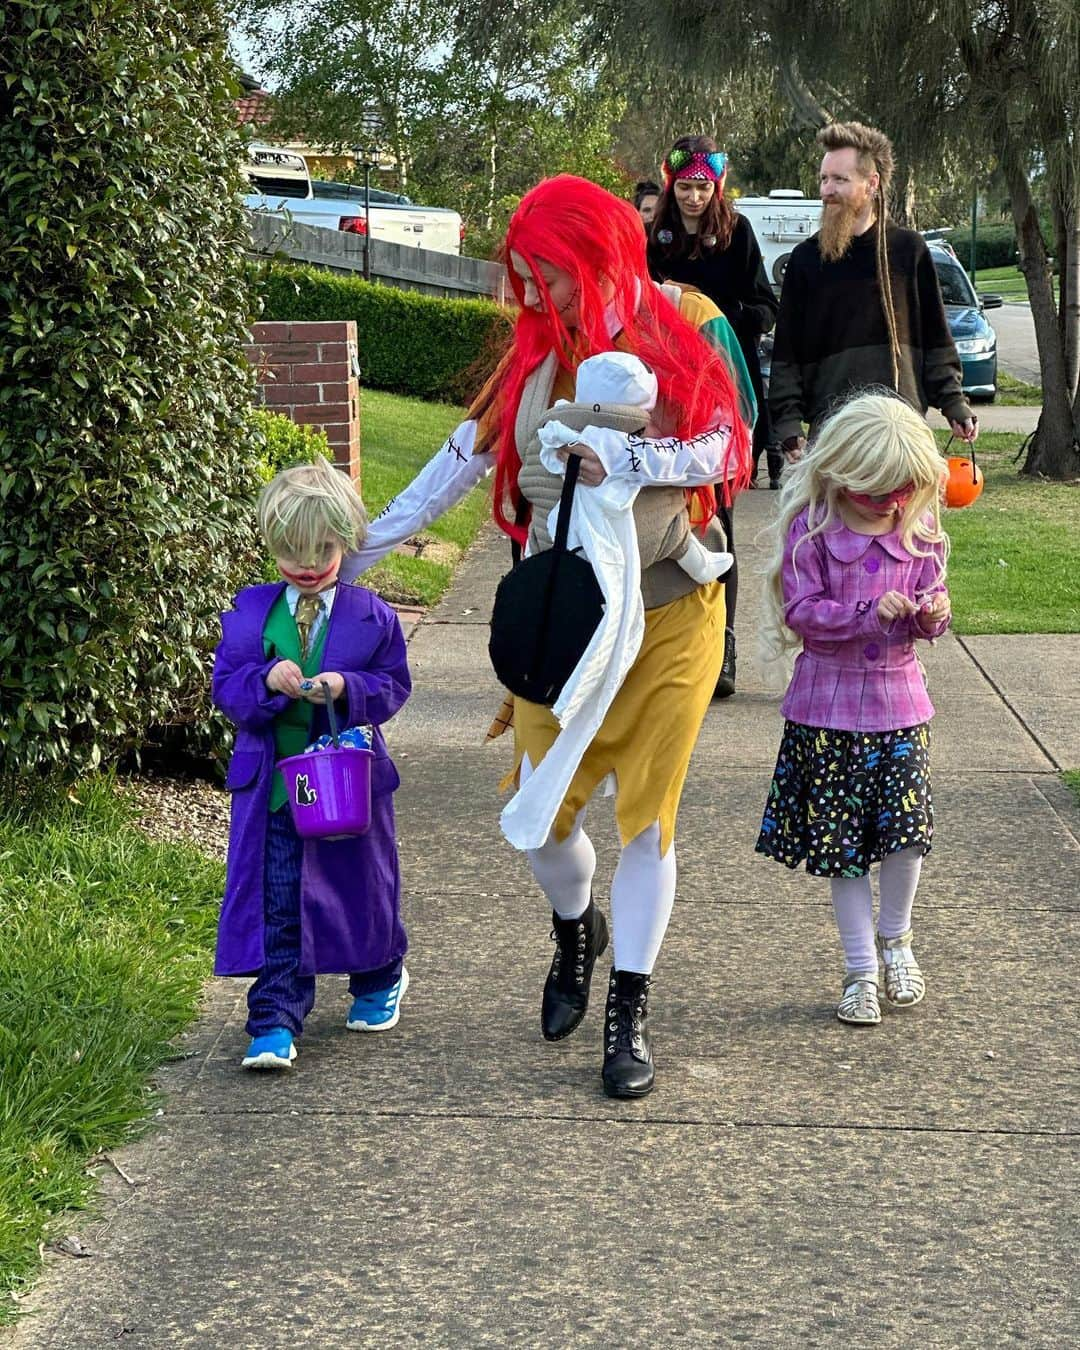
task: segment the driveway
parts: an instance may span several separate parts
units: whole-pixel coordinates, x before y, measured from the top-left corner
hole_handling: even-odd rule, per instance
[[[1032,384],[1041,384],[1034,325],[1029,304],[1008,304],[997,310],[986,311],[986,316],[997,334],[1000,366],[1011,375]]]

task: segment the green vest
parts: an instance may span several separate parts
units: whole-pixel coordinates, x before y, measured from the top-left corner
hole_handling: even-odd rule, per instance
[[[324,621],[314,644],[306,658],[302,658],[297,627],[283,592],[270,611],[263,634],[264,652],[267,658],[287,659],[298,663],[306,679],[320,673],[323,654],[329,623]],[[274,719],[275,761],[303,752],[310,742],[315,706],[302,699],[291,701],[287,709]],[[287,802],[287,792],[281,772],[274,770],[269,806],[271,813],[280,810]]]

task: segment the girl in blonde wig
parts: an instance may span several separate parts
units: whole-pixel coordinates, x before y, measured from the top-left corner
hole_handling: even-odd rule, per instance
[[[951,621],[945,576],[948,542],[940,523],[939,490],[945,467],[923,418],[894,395],[872,391],[856,396],[825,423],[805,459],[792,468],[782,492],[774,555],[766,577],[764,645],[773,658],[800,647],[782,706],[785,727],[756,850],[794,869],[803,862],[809,874],[828,877],[845,960],[843,991],[836,1015],[847,1024],[879,1023],[878,958],[883,960],[886,1001],[899,1008],[921,1001],[926,984],[912,951],[911,914],[923,856],[931,850],[933,815],[929,770],[931,704],[914,642],[939,636]],[[873,862],[881,862],[876,943],[869,871]]]

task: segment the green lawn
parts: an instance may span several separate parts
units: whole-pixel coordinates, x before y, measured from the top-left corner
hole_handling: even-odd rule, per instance
[[[945,512],[945,524],[953,543],[948,575],[956,630],[963,634],[1010,633],[1080,633],[1080,588],[1077,584],[1077,540],[1080,536],[1080,485],[1021,478],[1013,461],[1023,437],[1007,433],[983,433],[976,444],[976,459],[986,476],[985,490],[971,507]],[[936,432],[943,450],[949,433]],[[959,453],[955,442],[949,454]]]
[[[1025,279],[1017,267],[1014,265],[1002,267],[978,270],[972,281],[978,293],[999,294],[1007,301],[1020,302],[1027,302],[1028,294]],[[1058,284],[1056,276],[1054,282],[1056,297],[1058,293]]]
[[[131,1137],[152,1099],[146,1085],[149,1073],[170,1054],[169,1042],[194,1016],[202,983],[208,974],[224,869],[191,847],[150,843],[133,827],[131,814],[105,778],[72,791],[42,789],[21,803],[11,791],[0,809],[0,928],[5,936],[0,948],[0,1323],[10,1319],[16,1307],[6,1296],[21,1289],[38,1264],[40,1243],[67,1230],[53,1226],[57,1215],[86,1205],[94,1190],[87,1160]]]
[[[1042,390],[1040,386],[1029,384],[1007,373],[999,368],[997,375],[997,393],[995,401],[1000,406],[1029,406],[1042,407]]]
[[[1080,804],[1080,770],[1068,770],[1062,772],[1061,776],[1066,785],[1071,789],[1075,796],[1078,804]]]
[[[465,416],[460,408],[364,389],[361,396],[362,473],[363,495],[370,515],[374,517],[393,496],[406,486],[439,448],[448,434]],[[395,554],[363,575],[362,581],[391,602],[433,605],[448,588],[455,562],[490,513],[490,484],[484,483],[423,533],[433,541],[432,557]]]

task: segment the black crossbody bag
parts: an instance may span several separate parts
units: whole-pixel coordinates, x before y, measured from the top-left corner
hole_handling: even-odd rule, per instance
[[[509,691],[532,702],[553,706],[585,651],[603,615],[604,599],[591,564],[577,550],[566,549],[572,500],[581,462],[578,455],[569,456],[562,490],[556,535],[551,549],[518,562],[501,580],[495,595],[488,652],[496,675]]]

